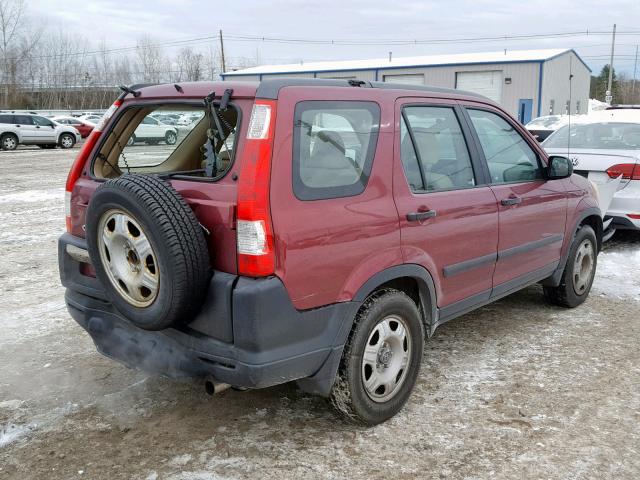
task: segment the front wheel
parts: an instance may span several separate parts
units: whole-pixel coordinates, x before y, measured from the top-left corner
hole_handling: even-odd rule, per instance
[[[352,331],[345,347],[336,380],[331,393],[331,400],[335,408],[348,419],[367,425],[374,425],[386,421],[397,413],[407,401],[413,389],[420,367],[424,345],[424,332],[420,315],[416,303],[404,293],[393,289],[385,289],[374,294],[364,303],[356,317]]]
[[[74,146],[76,142],[74,137],[70,134],[65,133],[60,136],[59,143],[60,147],[64,149],[68,149],[73,147]]]
[[[589,226],[583,225],[576,234],[573,240],[561,280],[560,285],[556,287],[543,287],[544,295],[548,302],[552,304],[569,308],[577,307],[585,301],[591,289],[597,266],[597,240],[594,230]]]

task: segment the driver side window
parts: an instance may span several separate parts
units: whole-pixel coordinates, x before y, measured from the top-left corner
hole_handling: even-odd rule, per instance
[[[491,178],[491,183],[496,184],[530,181],[544,178],[541,166],[536,154],[516,129],[499,115],[485,110],[467,109],[468,113],[478,136],[488,167]]]
[[[49,127],[54,126],[52,122],[42,117],[34,116],[33,115],[33,120],[36,125],[45,127]]]

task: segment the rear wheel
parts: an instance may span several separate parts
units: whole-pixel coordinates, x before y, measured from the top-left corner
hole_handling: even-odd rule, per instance
[[[543,287],[545,297],[549,303],[569,308],[576,307],[585,301],[591,289],[597,266],[597,239],[594,231],[589,225],[583,225],[576,234],[572,243],[560,284],[556,287]]]
[[[165,135],[165,140],[166,144],[171,145],[172,145],[176,144],[177,140],[177,136],[175,132],[171,131],[168,131]]]
[[[60,135],[59,142],[60,147],[64,149],[68,149],[71,148],[75,145],[76,141],[74,136],[70,134],[66,133],[64,133]]]
[[[3,150],[16,150],[16,149],[18,145],[18,137],[14,134],[9,133],[4,135],[0,138],[0,143]]]
[[[373,425],[383,422],[395,415],[408,400],[419,372],[424,345],[424,332],[419,312],[415,303],[405,293],[392,289],[386,289],[373,294],[363,305],[357,316],[343,355],[335,383],[331,393],[331,400],[335,408],[348,419],[368,425]]]
[[[616,232],[616,229],[611,227],[609,227],[604,231],[602,241],[604,242],[608,241],[613,237]]]
[[[126,146],[132,146],[134,144],[136,140],[135,135],[131,135],[127,141]]]

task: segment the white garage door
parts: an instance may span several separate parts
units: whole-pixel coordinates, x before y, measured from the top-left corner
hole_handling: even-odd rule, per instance
[[[424,74],[399,74],[397,75],[384,75],[383,80],[384,82],[404,84],[414,84],[425,85],[425,79]]]
[[[483,95],[499,103],[502,99],[503,71],[480,71],[476,72],[456,72],[456,89],[465,90]]]

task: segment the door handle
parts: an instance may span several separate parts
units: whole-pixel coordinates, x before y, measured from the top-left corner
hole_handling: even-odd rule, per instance
[[[519,204],[522,202],[522,198],[513,196],[508,198],[504,199],[501,200],[501,204],[504,206],[511,206]]]
[[[406,216],[407,220],[411,222],[424,220],[430,218],[436,217],[437,213],[435,210],[426,210],[428,211],[414,212],[408,213]]]

